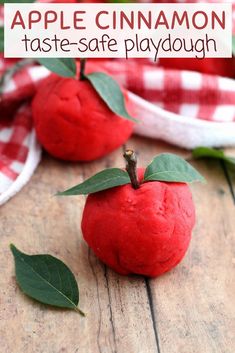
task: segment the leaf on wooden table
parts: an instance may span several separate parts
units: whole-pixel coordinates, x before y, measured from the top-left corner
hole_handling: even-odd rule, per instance
[[[84,313],[77,307],[79,300],[79,292],[77,283],[73,274],[67,266],[60,260],[48,254],[42,255],[29,255],[25,254],[19,250],[11,243],[10,247],[15,260],[15,269],[17,281],[22,291],[27,295],[42,303],[54,306],[65,308],[74,309],[84,316]]]
[[[206,147],[197,147],[199,148],[195,148],[192,152],[192,154],[195,159],[204,158],[208,158],[222,160],[228,163],[232,166],[235,167],[235,157],[233,157],[225,155],[224,151],[217,149]]]

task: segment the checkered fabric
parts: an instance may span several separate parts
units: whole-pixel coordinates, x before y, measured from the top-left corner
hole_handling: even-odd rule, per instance
[[[101,71],[109,73],[121,84],[136,95],[149,102],[169,112],[176,114],[181,120],[193,119],[212,123],[219,122],[223,124],[235,122],[235,80],[213,75],[208,75],[197,72],[164,69],[147,60],[137,59],[139,60],[88,60],[87,71]],[[1,198],[11,189],[14,195],[14,185],[24,171],[25,177],[21,185],[26,183],[39,161],[40,149],[36,143],[32,124],[30,102],[36,91],[39,82],[50,74],[46,69],[38,65],[33,65],[20,71],[5,85],[3,94],[0,99],[0,204],[7,200],[11,195]],[[0,56],[0,76],[11,66],[18,60],[6,59]],[[31,165],[28,172],[24,170],[29,157],[31,151]],[[0,18],[3,10],[0,6]],[[145,135],[145,129],[140,134]],[[18,184],[17,190],[21,189]]]
[[[102,60],[97,64],[90,63],[88,66],[88,71],[104,71],[112,75],[116,80],[130,91],[150,102],[164,109],[182,116],[182,119],[189,117],[211,121],[224,122],[231,122],[235,121],[235,80],[230,79],[213,75],[202,74],[198,72],[174,70],[157,67],[155,63],[145,63],[148,61],[139,59],[137,60],[112,60]]]
[[[0,193],[4,192],[6,188],[10,186],[13,180],[15,180],[22,171],[24,165],[27,158],[28,152],[29,138],[32,131],[32,124],[31,113],[30,109],[28,105],[21,107],[15,115],[14,120],[14,125],[10,119],[0,119],[0,153],[1,157],[0,162]]]

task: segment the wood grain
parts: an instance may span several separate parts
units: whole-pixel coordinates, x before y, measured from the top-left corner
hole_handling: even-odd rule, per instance
[[[118,275],[101,263],[88,248],[81,235],[80,223],[85,197],[59,198],[52,196],[57,192],[75,184],[107,166],[124,166],[121,148],[104,159],[90,164],[76,164],[59,162],[45,155],[40,166],[28,185],[15,197],[0,209],[0,235],[1,239],[0,258],[0,337],[1,353],[135,353],[234,353],[235,347],[234,335],[235,329],[235,297],[234,206],[231,191],[223,169],[218,163],[212,162],[197,161],[196,165],[209,181],[205,186],[194,184],[192,188],[197,208],[198,219],[190,249],[182,263],[170,273],[153,280],[137,276],[123,277]],[[8,245],[12,242],[26,253],[49,253],[63,260],[73,271],[78,281],[80,289],[80,306],[87,314],[87,318],[82,318],[75,312],[49,308],[33,301],[22,294],[15,282],[13,260]],[[189,153],[156,141],[135,137],[129,141],[128,148],[135,148],[139,156],[139,165],[146,166],[157,153],[164,151],[176,152],[189,158]]]
[[[197,206],[197,222],[190,248],[185,259],[178,268],[158,279],[150,282],[150,285],[157,321],[161,353],[189,353],[205,352],[210,353],[234,353],[235,347],[235,302],[234,298],[235,288],[235,240],[234,236],[235,222],[234,216],[235,210],[230,188],[225,177],[223,169],[217,161],[198,161],[195,165],[207,179],[207,185],[194,184],[192,188],[195,202]]]

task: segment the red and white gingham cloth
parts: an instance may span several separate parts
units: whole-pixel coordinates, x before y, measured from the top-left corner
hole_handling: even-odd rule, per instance
[[[1,158],[0,162],[1,178],[3,181],[5,177],[5,182],[0,184],[0,192],[4,192],[5,185],[10,186],[11,180],[15,180],[21,172],[27,158],[28,152],[28,142],[30,134],[32,131],[32,122],[30,110],[27,105],[18,110],[20,111],[15,115],[14,122],[14,126],[12,126],[12,120],[0,119],[0,148]]]
[[[146,60],[88,60],[87,71],[101,71],[109,73],[131,92],[130,97],[135,102],[137,118],[141,119],[143,123],[136,126],[136,133],[146,136],[162,139],[183,147],[190,148],[200,145],[218,146],[235,144],[235,80],[194,72],[164,69]],[[31,66],[17,73],[11,81],[7,83],[0,101],[0,204],[2,204],[18,191],[29,179],[40,160],[41,149],[36,140],[32,123],[31,115],[30,100],[36,92],[38,82],[49,75],[48,70],[40,66]],[[0,56],[0,75],[16,61],[4,59]]]
[[[15,114],[13,122],[11,119],[0,118],[0,205],[5,202],[26,184],[40,161],[41,149],[36,140],[32,124],[31,111],[30,106],[27,104],[21,106]]]

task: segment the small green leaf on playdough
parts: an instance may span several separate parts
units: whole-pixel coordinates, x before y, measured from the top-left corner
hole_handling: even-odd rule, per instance
[[[144,181],[153,181],[178,182],[184,182],[188,183],[196,181],[201,181],[201,182],[205,181],[204,179],[195,168],[194,168],[187,162],[182,158],[176,155],[168,153],[164,153],[156,157],[155,157],[148,167],[146,169],[144,177]]]
[[[112,111],[118,115],[122,117],[136,122],[138,121],[130,116],[127,111],[125,105],[124,97],[122,92],[117,82],[113,78],[108,75],[104,73],[99,72],[95,72],[84,76],[90,81],[90,82],[99,95],[107,105],[110,109]]]
[[[63,192],[60,192],[56,195],[60,196],[83,195],[89,194],[108,189],[118,186],[123,185],[130,183],[130,179],[128,173],[121,169],[115,168],[111,168],[102,171],[96,174],[85,181]]]
[[[51,71],[61,76],[66,77],[74,77],[75,79],[76,73],[76,61],[72,58],[38,58],[37,61]]]

